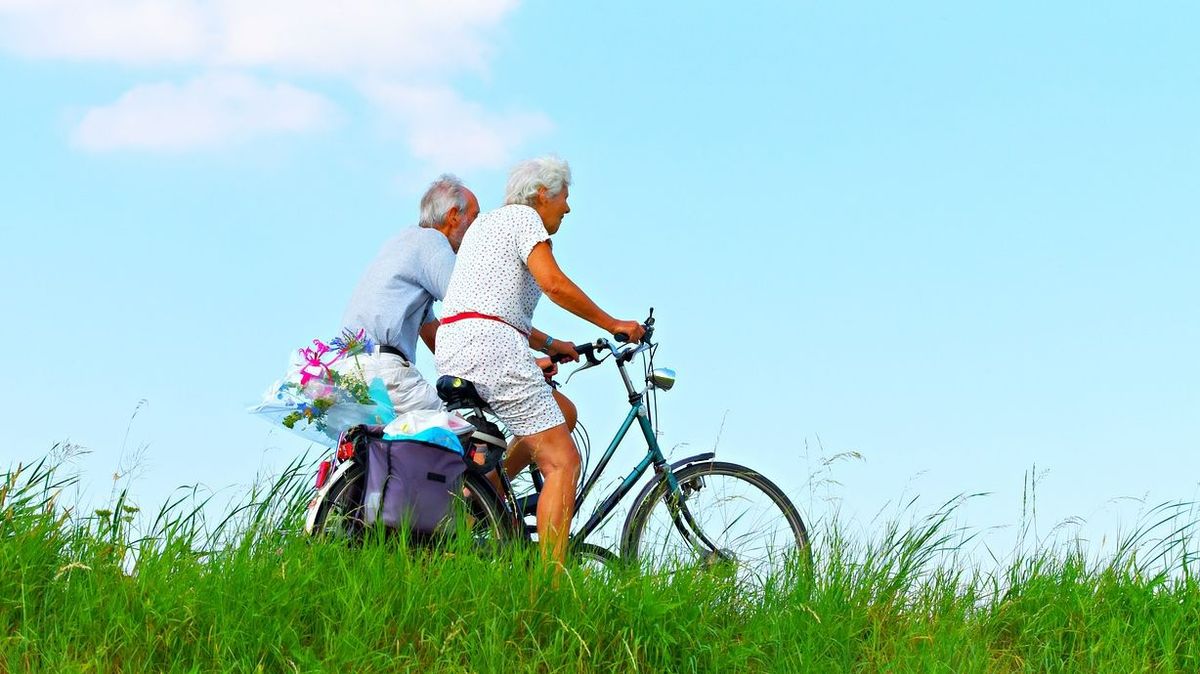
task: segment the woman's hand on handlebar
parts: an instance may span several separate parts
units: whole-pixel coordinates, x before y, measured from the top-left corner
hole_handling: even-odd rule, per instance
[[[639,342],[644,337],[645,330],[644,326],[638,321],[615,321],[609,328],[609,332],[622,341]],[[623,341],[622,336],[625,338]]]
[[[575,344],[569,341],[561,340],[554,340],[547,349],[546,353],[554,363],[577,362],[580,356],[576,349]]]

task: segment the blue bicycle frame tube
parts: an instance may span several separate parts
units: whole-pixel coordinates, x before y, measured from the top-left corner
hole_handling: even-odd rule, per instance
[[[575,506],[576,512],[595,485],[603,471],[613,456],[615,451],[626,435],[636,417],[639,405],[633,406],[617,432],[614,438],[603,454],[596,467],[581,490],[576,500]]]
[[[636,417],[647,441],[647,453],[633,470],[611,494],[597,507],[588,520],[572,538],[576,540],[585,540],[607,517],[616,505],[635,485],[649,467],[654,464],[660,472],[666,463],[643,405],[643,401],[639,399],[633,405],[629,413],[582,490],[575,504],[577,512],[612,457],[617,447],[624,438]],[[667,478],[672,490],[677,490],[678,486],[673,475],[668,471]]]

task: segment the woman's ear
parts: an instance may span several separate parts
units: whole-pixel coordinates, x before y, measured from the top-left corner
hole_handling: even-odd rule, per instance
[[[534,200],[535,205],[541,205],[545,203],[548,197],[547,194],[548,190],[546,186],[543,185],[538,187]]]

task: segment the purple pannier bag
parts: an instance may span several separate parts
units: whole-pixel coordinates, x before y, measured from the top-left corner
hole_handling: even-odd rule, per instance
[[[412,440],[384,440],[380,434],[367,432],[364,457],[359,449],[355,453],[367,468],[363,499],[365,524],[372,526],[380,523],[388,527],[398,527],[406,523],[410,530],[424,534],[433,533],[448,514],[454,493],[461,488],[461,479],[466,467],[461,455],[438,445]]]

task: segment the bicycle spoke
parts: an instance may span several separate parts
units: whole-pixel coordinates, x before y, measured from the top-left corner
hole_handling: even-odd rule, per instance
[[[635,555],[649,571],[671,572],[686,568],[729,569],[733,582],[754,593],[768,584],[784,577],[795,562],[808,560],[807,535],[793,506],[776,487],[760,475],[738,466],[713,463],[688,467],[679,472],[681,491],[687,495],[680,512],[686,532],[681,533],[664,496],[665,484],[650,500],[638,507],[637,521],[632,523],[627,538],[628,554]],[[706,538],[712,545],[700,544]]]

